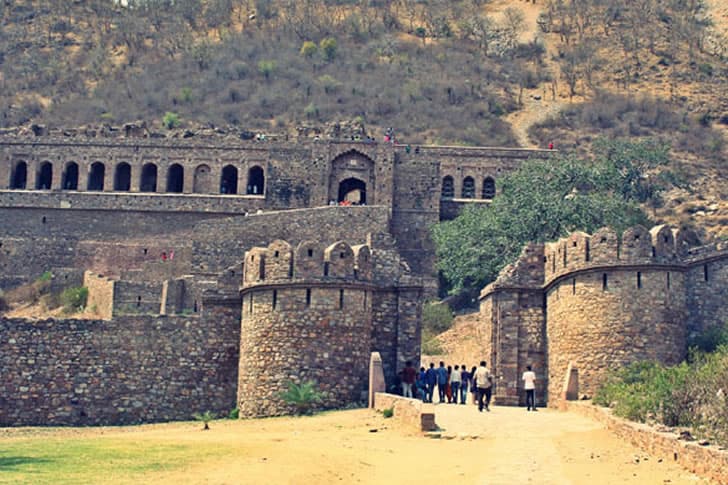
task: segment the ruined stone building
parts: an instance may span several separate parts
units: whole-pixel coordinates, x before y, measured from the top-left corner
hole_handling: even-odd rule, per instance
[[[95,320],[48,319],[40,321],[0,318],[0,425],[63,424],[116,424],[189,418],[193,413],[209,410],[221,415],[238,406],[243,416],[275,415],[288,411],[279,396],[288,381],[316,380],[326,395],[324,407],[360,402],[366,389],[366,367],[370,351],[381,352],[385,374],[390,381],[406,360],[419,358],[421,301],[437,288],[429,227],[439,220],[454,217],[464,204],[485,203],[497,194],[499,177],[529,157],[549,157],[549,151],[534,150],[393,145],[364,141],[257,141],[218,136],[155,137],[136,130],[103,130],[0,134],[0,289],[9,290],[51,272],[53,288],[89,287],[89,305],[100,317]]]

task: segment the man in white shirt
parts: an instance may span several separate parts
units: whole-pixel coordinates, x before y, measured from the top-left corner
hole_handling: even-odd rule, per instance
[[[524,382],[524,387],[526,391],[526,397],[527,411],[536,411],[535,402],[535,386],[536,376],[534,372],[532,371],[532,367],[528,364],[527,369],[523,374],[522,379]]]
[[[491,398],[492,382],[492,378],[487,369],[485,361],[481,361],[479,367],[475,372],[475,379],[477,387],[477,394],[479,411],[482,412],[484,408],[490,412],[489,405]],[[486,400],[484,404],[484,396]]]

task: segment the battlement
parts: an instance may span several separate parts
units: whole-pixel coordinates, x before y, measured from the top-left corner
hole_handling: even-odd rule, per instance
[[[688,249],[687,236],[683,231],[676,230],[666,225],[660,225],[648,230],[642,226],[629,227],[620,236],[610,228],[601,228],[592,235],[581,232],[576,232],[555,242],[545,244],[545,277],[546,283],[573,271],[607,266],[662,265],[683,265],[682,256],[687,254]]]
[[[275,240],[266,247],[255,247],[246,252],[243,267],[243,289],[257,286],[275,284],[279,285],[297,282],[353,282],[370,283],[372,279],[372,256],[369,246],[365,244],[351,246],[344,241],[338,241],[326,247],[314,241],[306,240],[299,243],[295,248],[285,240]]]
[[[517,261],[503,268],[496,280],[481,291],[481,298],[499,288],[537,288],[545,286],[574,272],[592,269],[607,270],[638,266],[661,268],[676,268],[683,270],[710,260],[728,258],[728,242],[721,242],[703,246],[690,246],[696,237],[689,231],[674,229],[667,225],[658,225],[649,230],[639,225],[627,229],[619,236],[613,229],[606,227],[600,229],[592,235],[582,232],[575,232],[557,241],[543,244],[531,243],[525,246]]]

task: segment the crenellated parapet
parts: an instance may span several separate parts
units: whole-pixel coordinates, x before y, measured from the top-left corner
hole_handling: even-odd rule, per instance
[[[527,364],[533,366],[539,381],[545,384],[542,399],[548,403],[560,399],[561,386],[567,373],[577,370],[580,394],[591,395],[611,370],[643,359],[674,365],[686,356],[688,336],[705,332],[722,325],[728,320],[724,302],[728,299],[728,242],[723,241],[704,246],[697,246],[698,240],[691,232],[660,225],[649,229],[642,226],[629,227],[621,235],[609,228],[601,228],[593,234],[575,232],[554,242],[526,245],[518,260],[504,268],[495,281],[482,290],[480,297],[480,317],[486,336],[482,346],[500,380],[495,392],[496,401],[506,404],[524,403],[524,396],[520,376]]]
[[[254,287],[274,285],[278,286],[299,283],[370,283],[372,279],[372,256],[369,246],[364,244],[352,246],[344,241],[338,241],[328,246],[312,241],[303,241],[294,248],[286,241],[276,239],[266,247],[254,247],[246,253],[243,268],[243,291]]]
[[[566,237],[545,245],[545,256],[544,261],[545,283],[549,284],[576,271],[641,266],[678,266],[684,264],[684,255],[688,254],[690,237],[683,231],[674,229],[666,225],[656,226],[649,230],[639,225],[626,229],[620,236],[611,228],[601,228],[592,235],[581,232],[575,232]]]

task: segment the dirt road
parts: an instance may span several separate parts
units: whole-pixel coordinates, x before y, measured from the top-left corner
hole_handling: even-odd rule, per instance
[[[309,418],[288,418],[216,423],[212,432],[188,433],[171,438],[208,440],[239,449],[238,458],[220,463],[205,463],[174,474],[154,478],[157,483],[257,484],[266,483],[315,484],[344,483],[381,484],[504,484],[600,485],[605,484],[674,485],[707,483],[672,463],[657,460],[624,443],[604,429],[599,423],[578,415],[543,409],[533,414],[522,408],[494,407],[491,413],[479,413],[473,405],[435,405],[438,424],[443,428],[443,438],[437,439],[408,435],[394,425],[393,421],[367,410],[336,412]]]

